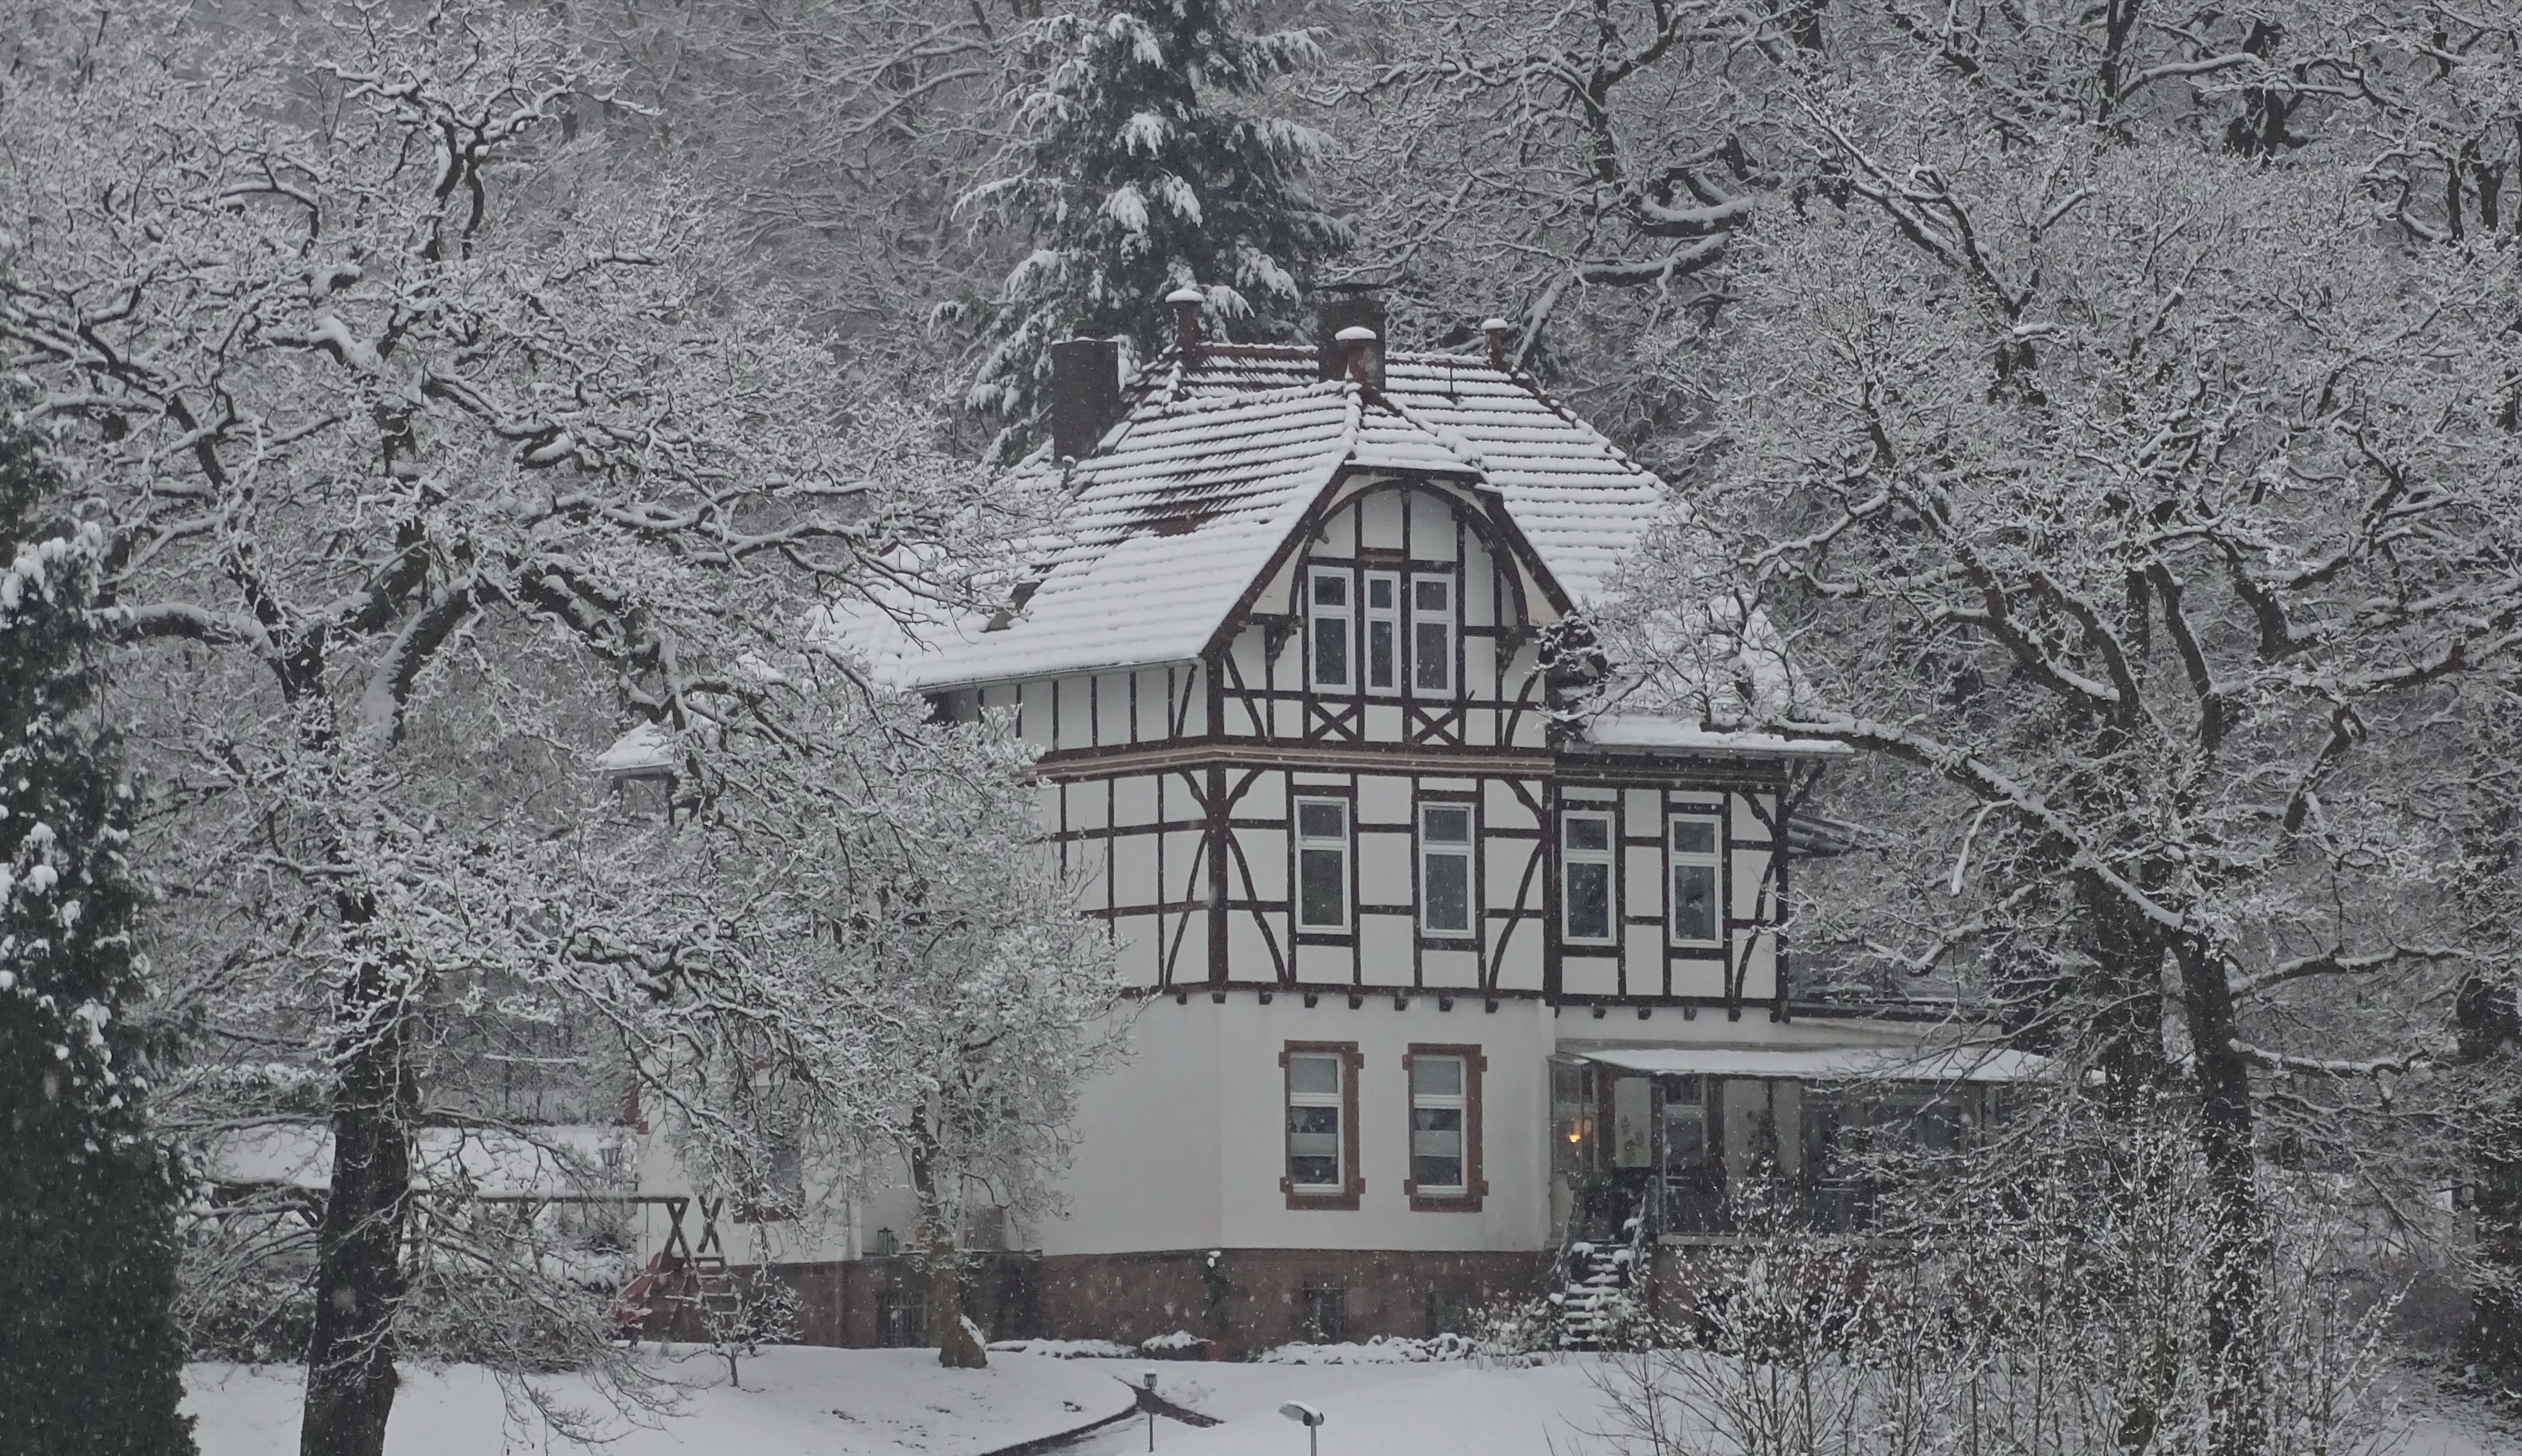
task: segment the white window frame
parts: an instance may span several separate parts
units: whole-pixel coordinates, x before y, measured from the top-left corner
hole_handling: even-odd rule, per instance
[[[1455,691],[1455,655],[1459,639],[1458,620],[1459,595],[1453,574],[1428,573],[1410,576],[1407,587],[1410,606],[1408,670],[1409,691],[1415,696],[1451,697]],[[1423,681],[1422,670],[1428,660],[1422,651],[1422,632],[1430,626],[1442,630],[1442,648],[1433,658],[1441,681],[1432,684]],[[1447,605],[1433,613],[1420,608],[1420,589],[1430,585],[1442,587]]]
[[[1345,1058],[1335,1052],[1289,1052],[1285,1101],[1289,1111],[1299,1108],[1328,1108],[1332,1112],[1331,1124],[1335,1150],[1331,1180],[1327,1183],[1300,1183],[1295,1180],[1292,1116],[1287,1119],[1284,1160],[1288,1190],[1304,1196],[1343,1195],[1348,1188],[1347,1170],[1351,1151],[1347,1145],[1346,1127],[1349,1069]],[[1294,1065],[1299,1061],[1323,1061],[1333,1069],[1332,1090],[1328,1093],[1297,1091]]]
[[[1345,933],[1353,921],[1352,865],[1354,823],[1351,801],[1341,796],[1299,797],[1292,798],[1289,829],[1293,849],[1291,910],[1296,929],[1301,932]],[[1304,889],[1307,853],[1337,853],[1342,916],[1335,922],[1308,921]],[[1307,834],[1303,824],[1305,808],[1312,806],[1334,806],[1340,814],[1341,832],[1336,837]]]
[[[1410,1125],[1409,1165],[1414,1197],[1461,1198],[1469,1193],[1471,1151],[1470,1080],[1473,1072],[1469,1059],[1461,1055],[1413,1053],[1409,1074]],[[1457,1181],[1447,1184],[1432,1184],[1417,1180],[1418,1140],[1420,1135],[1417,1114],[1422,1110],[1457,1112],[1455,1134]],[[1457,1066],[1457,1091],[1451,1095],[1422,1093],[1420,1085],[1420,1069],[1432,1062],[1451,1062]]]
[[[1343,569],[1312,569],[1306,574],[1305,600],[1307,616],[1304,641],[1307,680],[1315,689],[1352,691],[1359,677],[1358,645],[1355,620],[1357,583],[1353,572]],[[1319,636],[1325,623],[1338,622],[1347,675],[1333,681],[1323,674]],[[1335,606],[1323,604],[1318,598],[1318,584],[1328,580],[1339,583],[1342,602]]]
[[[1359,635],[1359,680],[1369,693],[1400,693],[1407,675],[1407,649],[1404,635],[1401,606],[1406,585],[1397,572],[1365,571],[1359,610],[1363,627]],[[1374,674],[1374,640],[1379,628],[1387,635],[1389,677],[1378,683]],[[1373,603],[1377,586],[1388,587],[1391,605],[1379,608]]]
[[[1423,802],[1419,808],[1420,927],[1423,934],[1433,937],[1471,938],[1477,932],[1479,911],[1473,853],[1478,832],[1473,804],[1468,801],[1443,800]],[[1430,889],[1432,861],[1440,858],[1460,860],[1464,888],[1464,923],[1458,927],[1439,927],[1429,917],[1434,900]],[[1458,813],[1463,816],[1464,836],[1460,842],[1434,841],[1428,828],[1429,815],[1437,813]]]
[[[1565,941],[1589,945],[1616,944],[1619,927],[1619,903],[1617,863],[1618,843],[1616,818],[1610,806],[1596,807],[1589,804],[1567,806],[1561,810],[1559,832],[1561,858],[1561,934]],[[1572,927],[1573,894],[1569,891],[1575,866],[1594,863],[1604,867],[1606,886],[1606,933],[1598,936],[1577,934]],[[1602,822],[1606,848],[1599,850],[1573,848],[1569,842],[1568,826],[1581,818]]]
[[[1698,948],[1722,947],[1727,933],[1727,891],[1725,823],[1720,811],[1675,811],[1666,817],[1666,925],[1669,944]],[[1682,902],[1678,882],[1681,869],[1701,866],[1711,871],[1712,935],[1702,938],[1682,935],[1678,917]],[[1707,851],[1686,851],[1679,848],[1678,827],[1685,824],[1706,828],[1713,847]]]

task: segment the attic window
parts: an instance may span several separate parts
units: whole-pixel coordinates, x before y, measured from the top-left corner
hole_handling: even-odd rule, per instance
[[[1398,687],[1400,579],[1397,574],[1370,571],[1364,576],[1366,632],[1365,648],[1367,688],[1390,692]]]
[[[1322,570],[1311,573],[1309,596],[1311,615],[1309,650],[1312,683],[1317,688],[1350,688],[1352,681],[1352,633],[1353,614],[1350,574],[1344,571]]]
[[[1412,687],[1418,694],[1443,696],[1451,693],[1453,684],[1454,611],[1451,579],[1443,576],[1417,576],[1412,578]]]

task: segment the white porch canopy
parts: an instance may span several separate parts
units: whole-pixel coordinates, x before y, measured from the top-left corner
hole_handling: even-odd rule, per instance
[[[1889,1080],[1944,1083],[2009,1083],[2052,1079],[2058,1072],[2052,1060],[2025,1052],[1986,1047],[1942,1048],[1868,1047],[1772,1049],[1664,1046],[1581,1051],[1573,1054],[1596,1064],[1634,1072],[1800,1079],[1806,1081]]]

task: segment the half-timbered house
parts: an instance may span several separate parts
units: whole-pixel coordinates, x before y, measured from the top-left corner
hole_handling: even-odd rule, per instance
[[[1484,1299],[1531,1289],[1573,1231],[1638,1214],[1670,1239],[1722,1236],[1724,1187],[1760,1169],[1819,1187],[1832,1129],[1851,1115],[1827,1090],[1851,1080],[1908,1079],[1916,1112],[1948,1121],[1974,1115],[1969,1084],[2011,1074],[2001,1059],[1923,1066],[1915,1029],[1878,1018],[1809,1015],[1792,997],[1782,906],[1804,836],[1790,808],[1833,747],[1614,712],[1569,711],[1565,633],[1668,501],[1667,487],[1505,360],[1497,324],[1486,354],[1385,351],[1372,303],[1342,300],[1319,348],[1206,341],[1196,293],[1176,295],[1177,344],[1122,385],[1112,344],[1079,341],[1057,350],[1053,444],[1019,469],[1056,475],[1075,500],[1072,527],[1008,614],[910,646],[889,668],[957,720],[1004,712],[1036,747],[1045,848],[1079,873],[1140,997],[1131,1061],[1091,1091],[1062,1216],[1008,1235],[1038,1262],[1023,1334],[1141,1338],[1181,1330],[1234,1346],[1442,1330]],[[878,1201],[858,1217],[862,1231],[909,1225]]]

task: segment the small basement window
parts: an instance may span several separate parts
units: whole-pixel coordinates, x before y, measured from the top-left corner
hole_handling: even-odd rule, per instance
[[[1351,577],[1347,571],[1318,570],[1311,574],[1309,597],[1311,614],[1310,645],[1310,671],[1315,688],[1349,688],[1352,684],[1352,623]]]
[[[1612,939],[1613,901],[1612,883],[1611,816],[1606,812],[1569,812],[1563,815],[1563,933],[1569,940],[1602,942]]]
[[[1340,799],[1297,799],[1295,805],[1296,882],[1296,923],[1299,930],[1339,931],[1347,929],[1350,841],[1347,802]]]
[[[1676,815],[1669,820],[1670,906],[1670,938],[1674,944],[1709,946],[1722,944],[1723,868],[1721,817],[1706,815]]]
[[[1471,812],[1469,804],[1425,804],[1421,809],[1421,917],[1423,933],[1435,935],[1470,935],[1472,931],[1471,890]]]
[[[1453,690],[1453,647],[1455,622],[1451,577],[1423,576],[1412,579],[1412,651],[1413,690],[1424,695],[1449,695]]]

